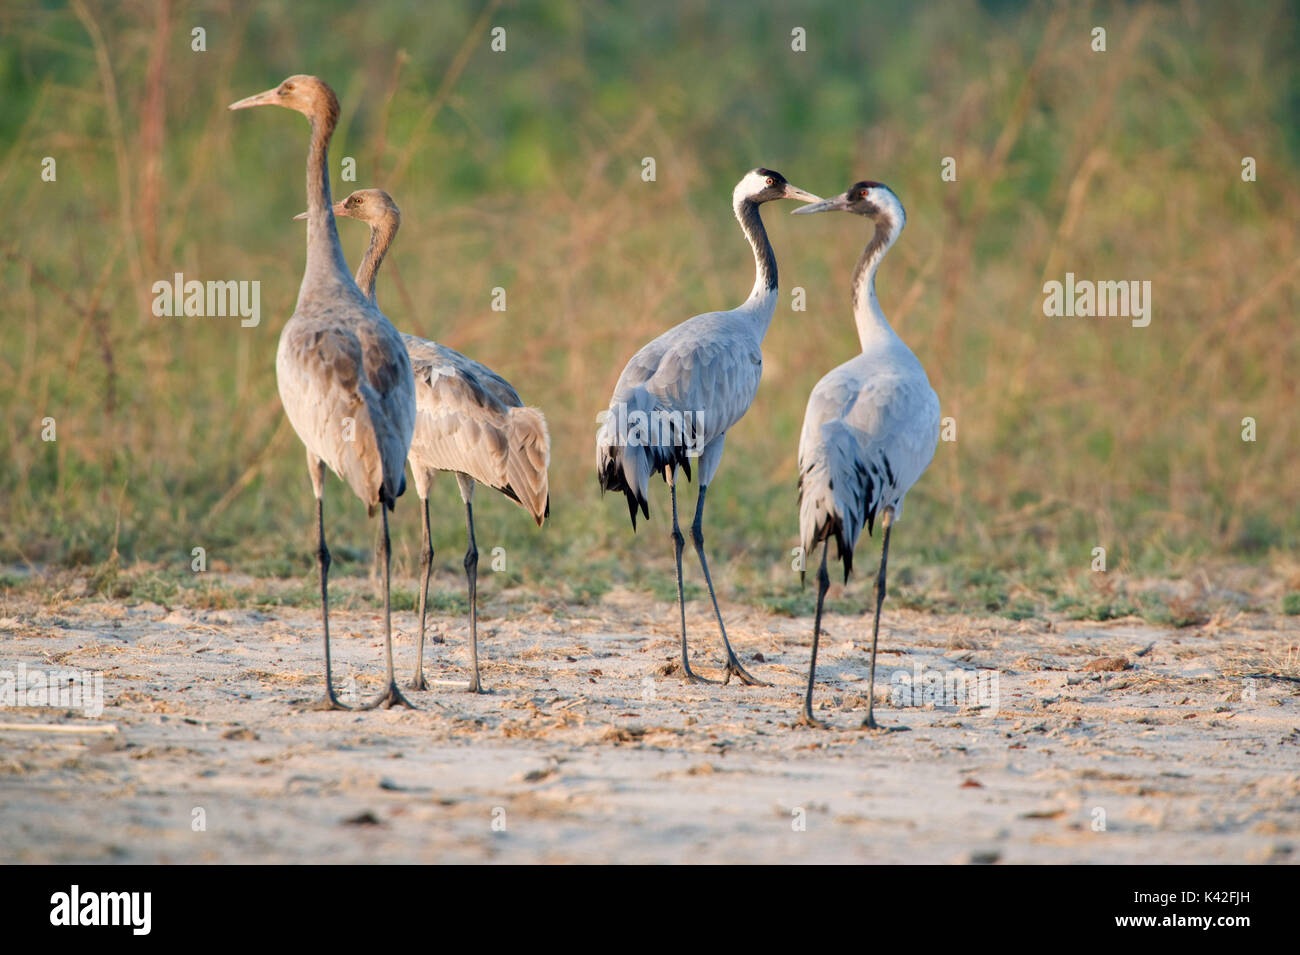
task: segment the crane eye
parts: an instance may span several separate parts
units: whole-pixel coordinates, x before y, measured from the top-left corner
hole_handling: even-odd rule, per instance
[[[774,186],[774,179],[771,177],[766,177],[766,186]]]

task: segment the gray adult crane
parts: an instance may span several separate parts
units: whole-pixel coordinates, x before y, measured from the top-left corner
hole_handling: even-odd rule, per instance
[[[878,728],[873,713],[874,676],[880,615],[886,589],[886,568],[891,526],[902,516],[904,497],[932,461],[939,435],[941,406],[918,359],[893,330],[880,307],[875,292],[875,275],[882,259],[902,231],[907,218],[900,200],[886,185],[862,180],[840,195],[793,210],[800,214],[837,210],[865,216],[874,222],[874,232],[853,271],[852,302],[862,353],[827,373],[815,386],[808,401],[799,445],[800,535],[805,560],[822,544],[810,669],[801,722],[821,726],[812,714],[812,699],[823,604],[829,585],[827,561],[830,539],[834,537],[847,582],[857,541],[864,524],[870,534],[878,515],[883,531],[872,636],[866,728]]]
[[[472,500],[476,481],[497,490],[527,510],[540,527],[549,513],[548,472],[551,447],[545,418],[539,409],[526,407],[513,386],[486,366],[442,345],[404,333],[415,379],[416,423],[408,458],[423,509],[422,585],[419,612],[420,627],[415,675],[409,685],[414,689],[427,689],[422,667],[427,598],[433,555],[427,498],[431,483],[437,472],[454,472],[466,510],[468,546],[464,561],[467,578],[470,619],[472,672],[468,690],[482,692],[478,663],[476,595],[478,552],[475,539]],[[401,224],[401,212],[386,191],[367,189],[354,192],[334,206],[335,215],[357,219],[370,226],[370,244],[355,276],[358,285],[373,303],[377,273]]]
[[[761,344],[774,314],[778,296],[778,277],[775,257],[759,212],[760,204],[777,199],[816,201],[816,197],[793,186],[778,172],[759,167],[747,173],[733,190],[732,207],[755,256],[756,280],[747,301],[734,310],[700,314],[667,331],[637,352],[623,370],[597,435],[597,472],[602,491],[623,491],[635,531],[638,509],[648,518],[648,484],[651,474],[661,474],[671,490],[672,526],[681,627],[681,662],[685,680],[709,682],[693,673],[688,659],[682,574],[683,537],[678,522],[675,473],[680,466],[689,480],[695,465],[699,489],[691,536],[707,583],[726,652],[726,683],[734,675],[748,685],[762,684],[742,667],[728,640],[707,563],[702,528],[706,492],[718,468],[728,430],[745,414],[757,394],[762,364]]]
[[[328,176],[328,145],[339,116],[338,99],[328,85],[314,76],[294,75],[268,91],[231,103],[230,110],[266,105],[284,106],[304,114],[312,124],[307,166],[307,261],[294,313],[281,332],[276,361],[278,390],[288,418],[307,449],[307,461],[317,505],[317,527],[325,658],[325,696],[316,706],[325,709],[345,709],[333,691],[330,664],[327,578],[331,560],[323,529],[323,493],[326,465],[344,480],[367,506],[372,517],[378,507],[383,525],[386,689],[365,707],[409,705],[396,686],[393,668],[390,599],[391,547],[387,513],[405,489],[404,465],[415,425],[414,381],[408,354],[396,329],[363,294],[347,269],[337,234]]]

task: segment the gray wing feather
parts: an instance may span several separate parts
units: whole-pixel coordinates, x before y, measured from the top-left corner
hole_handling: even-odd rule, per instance
[[[403,337],[412,361],[416,385],[416,425],[409,456],[421,498],[427,496],[429,484],[437,471],[450,471],[466,475],[517,500],[540,525],[549,511],[548,475],[550,444],[545,418],[538,409],[525,407],[513,386],[486,366],[444,346],[408,335]]]
[[[752,403],[761,379],[762,359],[759,341],[744,319],[731,313],[706,313],[673,328],[638,351],[621,374],[597,438],[597,469],[603,490],[624,490],[634,522],[637,507],[648,516],[647,492],[649,476],[669,466],[682,466],[689,475],[695,454],[720,437],[742,417]],[[637,423],[645,423],[645,430],[637,433]],[[706,483],[713,475],[700,476]]]
[[[277,354],[277,383],[287,416],[309,451],[328,465],[372,510],[385,500],[391,504],[405,486],[402,470],[414,425],[414,404],[410,364],[395,330],[380,314],[359,316],[341,308],[307,316],[295,315],[282,331]]]
[[[901,517],[904,497],[932,460],[939,433],[939,401],[918,363],[885,365],[859,357],[830,372],[814,387],[806,410],[799,451],[800,489],[800,537],[806,556],[819,541],[834,536],[848,575],[859,534],[864,526],[870,529],[878,512],[887,507],[893,509],[895,518]]]

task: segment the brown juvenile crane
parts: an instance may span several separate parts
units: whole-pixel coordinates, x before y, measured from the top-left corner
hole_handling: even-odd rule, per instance
[[[416,671],[409,686],[422,690],[427,688],[422,665],[428,591],[433,555],[427,496],[437,472],[454,472],[466,510],[468,546],[464,561],[467,578],[470,621],[471,671],[469,691],[482,692],[477,647],[477,553],[472,501],[476,481],[501,492],[527,510],[540,527],[549,513],[548,473],[550,444],[546,421],[540,410],[526,406],[509,382],[485,366],[445,346],[404,333],[414,375],[416,394],[416,424],[408,458],[423,509],[422,579]],[[377,274],[401,224],[401,212],[387,192],[377,189],[357,190],[333,207],[335,215],[357,219],[370,226],[370,244],[355,277],[358,285],[373,303]]]
[[[331,560],[323,529],[323,493],[326,465],[344,480],[367,506],[371,517],[378,507],[383,525],[386,687],[376,699],[362,708],[408,703],[397,688],[393,669],[390,600],[391,547],[387,514],[405,488],[404,463],[412,439],[415,417],[414,381],[408,354],[396,329],[358,287],[347,268],[338,239],[328,177],[328,145],[338,119],[339,103],[332,89],[316,76],[293,75],[271,90],[231,103],[230,110],[266,105],[284,106],[304,114],[312,124],[307,166],[307,248],[306,265],[295,310],[280,335],[276,362],[278,390],[287,415],[307,450],[307,462],[315,496],[325,658],[325,693],[317,708],[346,710],[333,691],[330,662],[327,578]]]

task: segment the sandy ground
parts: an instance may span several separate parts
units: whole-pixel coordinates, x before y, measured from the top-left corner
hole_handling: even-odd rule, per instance
[[[742,658],[770,687],[685,685],[672,671],[675,609],[640,594],[615,590],[593,607],[558,607],[511,618],[509,593],[491,596],[480,640],[486,696],[441,686],[413,695],[421,709],[320,713],[304,707],[322,691],[318,615],[312,611],[209,611],[77,600],[52,609],[10,598],[0,614],[0,670],[77,668],[103,672],[105,709],[96,720],[62,707],[0,708],[0,723],[117,727],[112,733],[0,729],[0,862],[831,862],[968,863],[1293,862],[1300,858],[1300,692],[1295,631],[1284,618],[1243,616],[1181,631],[1126,621],[1105,624],[942,617],[886,609],[877,687],[877,717],[892,731],[862,732],[870,618],[831,616],[821,656],[818,711],[832,729],[792,727],[806,671],[811,623],[728,606],[730,634]],[[383,641],[377,612],[333,614],[336,683],[365,699],[378,689]],[[917,668],[986,681],[983,704],[899,706],[887,701],[894,674]],[[440,614],[432,623],[448,640],[426,649],[430,679],[464,679],[465,621]],[[719,639],[702,600],[688,613],[696,669],[716,674]],[[414,614],[396,614],[398,676],[410,676]],[[986,694],[990,675],[997,674],[997,699]]]

